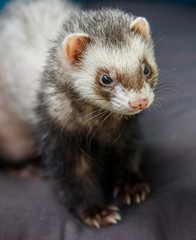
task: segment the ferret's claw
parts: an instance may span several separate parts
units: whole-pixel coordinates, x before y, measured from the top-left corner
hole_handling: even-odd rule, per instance
[[[119,222],[121,219],[121,215],[118,213],[115,213],[114,215],[116,220],[117,219]]]
[[[119,188],[115,188],[113,194],[114,199],[115,198],[118,197],[119,192]]]
[[[150,195],[151,189],[150,191],[150,186],[147,184],[145,184],[145,189],[148,195],[149,193]]]
[[[135,197],[135,203],[140,204],[141,202],[141,200],[139,194],[136,194]]]
[[[141,192],[141,199],[143,202],[146,198],[146,194],[147,195],[145,191],[143,189]]]
[[[99,225],[98,221],[94,220],[93,222],[94,226],[98,229],[100,228],[100,223]]]
[[[118,212],[119,210],[119,208],[115,206],[109,206],[108,208],[111,210]]]
[[[84,212],[84,216],[82,218],[85,223],[89,226],[98,228],[105,227],[112,224],[117,224],[121,219],[121,217],[119,213],[118,212],[118,208],[115,206],[110,206],[106,207],[93,207],[88,209]],[[91,212],[94,211],[94,214]]]
[[[117,224],[117,220],[116,219],[111,217],[108,217],[106,218],[110,223]]]
[[[114,191],[114,196],[116,197],[118,196],[122,198],[123,202],[127,204],[128,205],[132,204],[132,202],[136,204],[139,204],[145,200],[147,196],[150,192],[150,188],[148,184],[144,182],[140,182],[132,185],[132,184],[127,183],[127,181],[122,181],[121,184],[116,187]]]
[[[128,205],[132,204],[131,203],[131,198],[129,194],[127,194],[126,199],[127,206]]]

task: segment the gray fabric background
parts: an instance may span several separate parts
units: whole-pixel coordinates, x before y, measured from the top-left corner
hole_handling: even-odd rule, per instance
[[[196,14],[196,8],[182,5],[173,5],[161,3],[134,3],[115,1],[104,3],[108,6],[117,6],[136,15],[146,16],[151,24],[156,44],[156,53],[160,71],[160,84],[157,91],[157,104],[142,114],[140,120],[143,133],[142,143],[144,147],[143,164],[142,166],[146,177],[151,184],[153,190],[151,196],[142,204],[129,207],[123,207],[121,212],[123,217],[122,221],[117,225],[99,230],[86,227],[67,212],[66,208],[57,197],[52,182],[45,180],[14,180],[0,173],[0,240],[83,240],[87,239],[94,240],[166,240],[196,240],[196,121]],[[95,3],[88,2],[83,6],[87,9],[95,7]],[[103,6],[103,3],[98,5]]]

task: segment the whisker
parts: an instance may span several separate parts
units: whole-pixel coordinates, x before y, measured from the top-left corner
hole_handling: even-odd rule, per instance
[[[154,111],[160,111],[158,110],[163,111],[163,106],[166,105],[167,101],[167,99],[161,99],[164,100],[163,104],[158,101],[156,101],[160,99],[155,99],[155,100],[152,104],[148,109],[149,111],[153,110],[152,111],[156,110]]]
[[[118,135],[114,140],[109,146],[110,147],[118,141],[118,140],[121,136],[126,126],[127,122],[126,120],[125,123],[122,129]]]
[[[159,40],[154,41],[154,46],[155,46],[164,39],[166,38],[166,35],[163,36],[158,39]]]
[[[164,28],[155,35],[155,37],[153,37],[154,46],[155,45],[156,45],[166,37],[167,35],[167,31],[170,27],[171,29],[171,26],[167,26]],[[164,35],[160,37],[159,36],[163,34],[166,34],[166,35]]]
[[[100,110],[95,113],[99,112],[97,113],[99,114],[97,114],[93,116],[85,122],[83,123],[84,125],[88,122],[89,122],[93,119],[101,115],[102,113],[102,111]],[[93,113],[92,112],[92,114],[93,114]]]
[[[94,122],[94,123],[91,127],[91,129],[90,127],[86,137],[86,145],[87,143],[89,150],[90,148],[90,144],[88,143],[88,139],[91,132],[93,128],[96,124],[96,122]],[[100,120],[106,113],[107,112],[102,112],[101,116],[100,114],[98,120]],[[99,127],[98,126],[98,128],[99,128]]]
[[[165,71],[162,72],[164,73],[159,75],[159,79],[161,79],[163,77],[167,76],[167,75],[172,73],[176,71],[176,68],[173,68],[168,71],[163,72]],[[160,71],[160,73],[161,73],[161,72]]]
[[[166,31],[170,28],[172,27],[169,25],[167,26],[162,29],[153,37],[153,41],[156,41],[157,37],[161,35],[160,34],[166,33]]]
[[[101,127],[103,124],[113,113],[112,112],[108,114],[104,119],[100,125],[99,127],[98,125],[98,127],[94,132],[91,137],[89,141],[89,147],[90,149],[90,145],[92,140],[96,133]],[[106,113],[107,113],[107,112],[106,111]]]
[[[97,109],[98,108],[96,107],[92,107],[92,111],[89,112],[91,113],[89,113],[82,118],[84,119],[90,115],[92,115],[97,112],[101,110],[102,109]],[[96,109],[96,110],[93,111],[93,109]]]

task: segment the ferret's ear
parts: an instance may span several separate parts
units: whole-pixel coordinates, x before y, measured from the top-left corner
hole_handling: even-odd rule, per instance
[[[83,33],[74,33],[76,34],[71,34],[65,38],[65,39],[63,42],[63,51],[65,59],[71,64],[72,64],[80,60],[82,54],[86,47],[86,45],[90,43],[90,39],[88,35]]]
[[[146,39],[150,39],[150,27],[148,22],[145,18],[141,17],[139,17],[135,19],[131,24],[130,29],[132,32],[140,34],[140,35]]]

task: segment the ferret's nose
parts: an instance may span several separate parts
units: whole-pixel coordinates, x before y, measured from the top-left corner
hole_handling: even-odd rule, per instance
[[[139,98],[132,101],[129,101],[129,104],[132,109],[137,111],[138,110],[145,109],[147,106],[149,101],[147,97],[143,97],[145,98]]]

